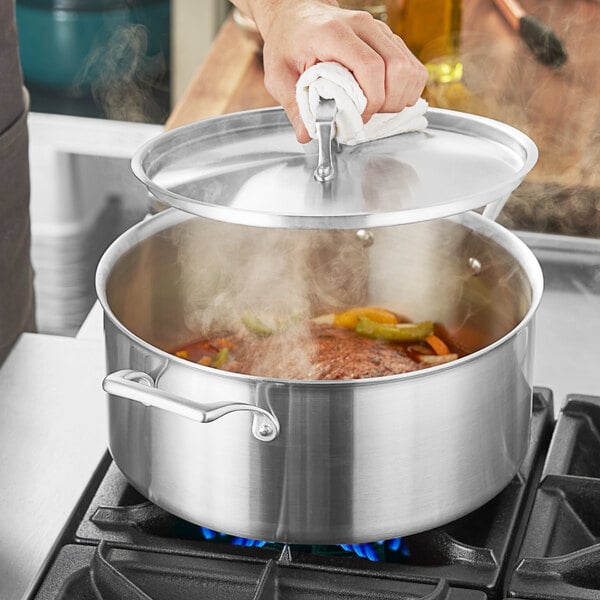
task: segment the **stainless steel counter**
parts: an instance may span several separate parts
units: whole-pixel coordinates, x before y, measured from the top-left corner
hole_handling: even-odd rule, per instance
[[[542,265],[545,283],[543,298],[536,319],[534,378],[535,385],[547,387],[553,390],[556,412],[569,393],[600,395],[600,298],[600,239],[591,239],[554,235],[518,232],[519,237],[529,245]]]
[[[39,572],[44,568],[49,555],[106,449],[107,432],[104,394],[100,385],[104,372],[104,347],[102,341],[33,334],[23,334],[0,371],[0,600],[20,600],[26,597]]]

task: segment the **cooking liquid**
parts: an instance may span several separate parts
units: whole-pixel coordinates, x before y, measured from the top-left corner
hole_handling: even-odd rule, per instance
[[[246,331],[241,334],[223,331],[220,336],[205,337],[172,351],[178,357],[206,366],[250,375],[290,379],[356,379],[405,373],[455,360],[464,353],[448,338],[446,329],[439,323],[435,323],[434,336],[403,342],[365,337],[356,333],[346,325],[306,322],[306,331],[311,335],[303,340],[303,346],[298,345],[299,340],[285,331],[270,334],[252,324],[252,331]],[[266,356],[272,357],[266,361],[262,359]]]
[[[460,80],[462,76],[462,65],[459,54],[460,48],[460,33],[462,17],[462,0],[387,0],[387,23],[394,32],[401,37],[416,57],[427,67],[431,80],[445,83]]]

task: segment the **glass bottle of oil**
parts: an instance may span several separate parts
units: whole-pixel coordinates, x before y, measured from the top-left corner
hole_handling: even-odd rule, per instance
[[[387,23],[394,32],[401,37],[413,53],[428,69],[432,80],[442,82],[459,81],[462,75],[462,66],[459,55],[460,49],[459,45],[462,16],[462,0],[387,0]]]

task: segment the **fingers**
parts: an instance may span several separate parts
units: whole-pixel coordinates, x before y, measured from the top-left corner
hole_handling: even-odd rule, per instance
[[[376,21],[368,12],[345,10],[327,3],[310,0],[281,1],[271,19],[269,27],[263,32],[264,44],[263,56],[265,71],[265,85],[270,94],[283,106],[293,126],[298,140],[304,143],[310,139],[298,111],[295,94],[295,86],[298,79],[305,70],[318,62],[333,61],[340,63],[351,71],[367,98],[367,104],[362,116],[365,123],[375,112],[399,112],[417,101],[427,81],[427,71],[406,46],[384,23]]]
[[[363,114],[369,116],[380,110],[386,100],[386,66],[384,57],[378,52],[357,33],[357,28],[359,28],[364,17],[371,18],[367,13],[354,12],[355,16],[324,25],[323,29],[327,28],[327,32],[323,31],[318,37],[323,41],[319,48],[319,56],[322,61],[332,61],[340,63],[350,70],[359,84],[367,100],[367,105]]]
[[[265,53],[264,57],[265,69],[265,76],[264,83],[267,90],[281,105],[284,109],[294,129],[297,140],[301,143],[306,143],[311,139],[300,115],[296,98],[296,83],[300,75],[298,70],[287,64],[275,53]]]
[[[364,120],[368,120],[375,112],[399,112],[407,106],[413,105],[419,98],[427,81],[427,71],[411,52],[400,38],[394,34],[386,24],[376,20],[367,12],[346,10],[335,20],[323,22],[315,33],[315,37],[322,41],[315,51],[321,61],[331,60],[345,65],[353,74],[367,98],[367,105],[363,115]]]
[[[380,54],[385,55],[386,65],[386,99],[380,110],[382,112],[397,112],[405,107],[414,105],[421,96],[428,79],[428,73],[425,67],[412,53],[401,38],[393,33],[389,27],[382,22],[374,21],[383,34],[381,38],[371,40],[371,44],[375,46],[381,40]],[[387,49],[390,42],[402,55],[402,59],[398,60],[394,52]],[[384,38],[390,41],[385,43]],[[399,105],[403,108],[398,109]]]
[[[354,24],[354,34],[380,58],[382,66],[378,69],[372,67],[362,71],[353,71],[369,101],[365,113],[368,117],[376,112],[399,112],[407,106],[411,106],[419,99],[427,82],[427,70],[410,51],[401,39],[392,32],[386,24],[375,20],[369,14],[363,13],[366,18],[357,19]],[[379,94],[371,95],[373,89],[377,90],[383,87],[383,100]]]

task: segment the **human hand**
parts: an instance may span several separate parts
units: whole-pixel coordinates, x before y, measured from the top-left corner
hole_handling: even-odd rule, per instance
[[[367,104],[362,116],[365,123],[377,112],[399,112],[407,106],[412,106],[419,98],[427,81],[427,71],[408,49],[402,40],[384,23],[376,20],[367,12],[341,9],[334,0],[242,0],[235,2],[255,20],[264,40],[263,58],[265,73],[265,85],[270,94],[283,106],[294,128],[298,140],[303,143],[311,140],[298,111],[295,87],[298,78],[304,71],[318,62],[333,61],[341,64],[351,71],[367,98]]]

